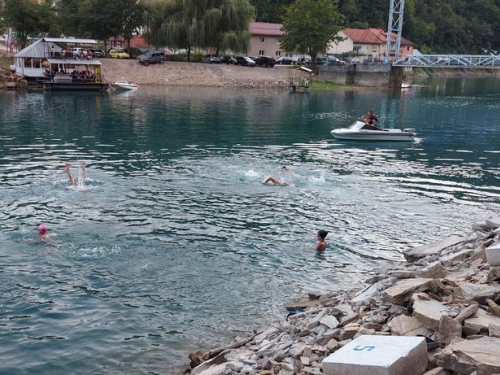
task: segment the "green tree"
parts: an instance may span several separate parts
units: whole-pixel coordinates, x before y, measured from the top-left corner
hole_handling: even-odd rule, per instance
[[[294,0],[250,0],[250,3],[255,7],[256,11],[256,21],[260,22],[279,23],[281,22],[281,18],[284,13],[284,9],[291,4]]]
[[[57,21],[62,35],[77,37],[88,37],[89,35],[86,29],[87,25],[88,13],[91,11],[92,7],[90,0],[56,0],[57,17]]]
[[[130,54],[130,41],[133,35],[137,31],[139,27],[144,25],[145,16],[145,12],[146,8],[141,0],[123,0],[121,10],[121,33],[125,39],[127,43],[127,49]]]
[[[308,53],[311,57],[313,64],[313,70],[315,67],[315,60],[318,55],[326,50],[327,45],[331,42],[342,41],[341,37],[337,36],[338,32],[342,29],[344,18],[337,10],[337,0],[296,0],[292,5],[286,8],[283,20],[283,29],[285,33],[282,40],[281,47],[287,51],[297,51],[303,53]]]
[[[21,44],[21,48],[25,47],[29,36],[38,32],[38,17],[37,13],[38,9],[38,5],[30,0],[4,0],[4,17],[7,24],[12,27],[16,33],[18,42]]]
[[[147,29],[146,38],[148,42],[156,46],[168,46],[187,50],[189,61],[192,49],[213,47],[219,50],[247,51],[249,43],[249,23],[254,15],[254,9],[247,0],[172,0],[164,2],[155,1],[146,13],[146,21]]]

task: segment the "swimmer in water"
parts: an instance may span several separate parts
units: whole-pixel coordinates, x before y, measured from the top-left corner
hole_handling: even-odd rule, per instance
[[[38,234],[37,241],[41,241],[46,243],[46,244],[56,247],[58,246],[56,244],[51,237],[48,232],[48,228],[46,225],[42,224],[38,226]]]
[[[263,182],[263,184],[267,184],[269,182],[273,183],[275,185],[287,185],[287,184],[284,180],[280,180],[275,178],[271,176],[268,176]],[[293,175],[293,172],[288,167],[284,166],[283,165],[282,170],[285,174]]]
[[[82,175],[80,180],[78,177],[72,177],[70,169],[70,164],[66,163],[65,169],[68,175],[70,182],[72,186],[80,186],[78,185],[84,186],[85,184],[85,178],[86,168],[85,170],[86,165],[83,161],[81,164]]]
[[[319,230],[317,234],[317,238],[318,242],[315,249],[318,251],[322,251],[326,250],[327,245],[325,239],[328,234],[328,231],[323,230]]]

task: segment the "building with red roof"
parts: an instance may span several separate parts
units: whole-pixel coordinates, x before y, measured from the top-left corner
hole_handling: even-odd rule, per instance
[[[284,33],[281,29],[283,25],[279,23],[250,22],[249,30],[251,35],[250,40],[249,56],[258,56],[260,55],[273,57],[277,59],[286,53],[281,48],[281,39]]]
[[[338,34],[344,38],[343,41],[336,43],[331,43],[327,50],[327,54],[332,54],[339,55],[344,53],[353,52],[356,54],[371,57],[376,60],[382,61],[386,53],[387,39],[387,32],[379,28],[358,29],[346,28]],[[402,57],[413,54],[414,43],[404,38],[401,38],[400,53],[400,57]],[[397,35],[392,32],[392,47],[390,57],[391,61],[394,57],[394,46],[396,41]]]

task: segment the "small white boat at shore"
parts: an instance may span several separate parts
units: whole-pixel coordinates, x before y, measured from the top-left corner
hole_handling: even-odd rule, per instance
[[[112,85],[115,89],[122,90],[136,90],[138,89],[138,85],[134,83],[129,82],[125,80],[121,79],[112,84]]]
[[[399,129],[362,129],[366,124],[361,121],[357,121],[347,128],[335,129],[331,131],[332,136],[337,139],[360,141],[413,141],[417,133],[415,128],[407,128],[403,130]]]

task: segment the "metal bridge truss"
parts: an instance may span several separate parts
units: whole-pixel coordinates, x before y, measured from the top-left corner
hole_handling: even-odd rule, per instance
[[[417,67],[440,68],[472,68],[476,69],[481,68],[487,69],[490,68],[500,68],[500,55],[422,55],[418,56],[410,55],[394,60],[392,65],[402,67]]]
[[[392,32],[396,33],[396,39],[394,49],[394,55],[397,60],[399,56],[401,41],[403,22],[404,8],[405,0],[390,0],[390,5],[388,25],[387,38],[386,53],[384,61],[385,63],[389,62],[391,50],[392,40]]]

